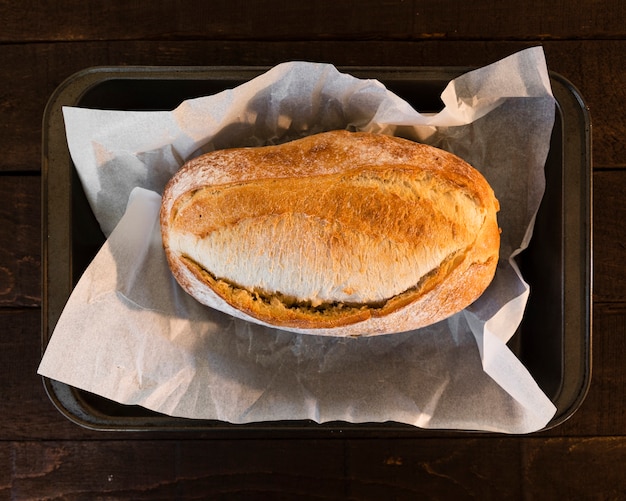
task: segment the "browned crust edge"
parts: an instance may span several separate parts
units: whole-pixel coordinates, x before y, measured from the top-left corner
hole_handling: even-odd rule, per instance
[[[499,231],[495,215],[499,207],[491,189],[480,173],[459,158],[438,149],[437,153],[453,160],[450,171],[440,170],[437,174],[460,181],[479,196],[481,203],[488,207],[487,217],[474,246],[470,247],[464,255],[451,258],[412,289],[388,300],[383,306],[351,305],[335,308],[331,314],[308,309],[291,308],[276,302],[262,300],[256,293],[234,288],[231,284],[217,280],[194,263],[172,253],[168,245],[168,228],[171,208],[180,194],[175,189],[180,178],[193,178],[195,173],[201,171],[212,154],[205,155],[186,164],[170,181],[164,193],[161,216],[163,242],[169,264],[173,274],[182,287],[199,301],[212,307],[263,324],[296,331],[301,330],[336,335],[363,335],[410,330],[422,327],[444,319],[468,306],[480,296],[493,278],[498,263]],[[425,145],[387,136],[343,131],[333,131],[325,134],[334,136],[333,140],[344,141],[348,134],[359,141],[370,138],[384,146],[399,147],[402,151],[401,156],[411,155],[411,148],[423,149]],[[187,183],[184,191],[207,185],[207,176],[205,172],[192,184]],[[254,175],[262,175],[264,168],[258,168],[241,176],[231,172],[233,179],[241,178],[254,179]],[[311,136],[294,142],[313,143],[317,137]],[[222,157],[236,150],[223,150],[214,154]],[[253,156],[265,148],[245,150]]]

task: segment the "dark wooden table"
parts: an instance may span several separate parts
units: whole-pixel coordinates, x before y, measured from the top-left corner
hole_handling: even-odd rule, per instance
[[[218,498],[413,499],[421,495],[428,499],[626,499],[626,224],[626,4],[617,0],[600,2],[588,0],[512,2],[402,1],[317,2],[259,1],[175,2],[115,1],[9,2],[0,0],[0,149],[3,153],[0,168],[0,498],[7,499],[155,499]],[[474,66],[487,64],[523,48],[540,44],[544,47],[549,67],[572,81],[586,99],[593,121],[593,377],[587,398],[570,420],[548,431],[520,437],[483,434],[456,434],[428,431],[411,438],[249,438],[204,436],[200,434],[101,432],[87,430],[68,421],[52,406],[36,371],[41,355],[41,188],[42,116],[47,100],[58,85],[79,70],[96,65],[271,65],[296,58],[348,66]]]

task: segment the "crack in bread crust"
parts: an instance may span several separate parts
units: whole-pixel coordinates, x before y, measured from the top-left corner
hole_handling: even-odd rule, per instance
[[[348,325],[368,318],[386,315],[416,300],[421,296],[429,292],[442,280],[459,266],[464,259],[465,251],[458,251],[447,257],[438,268],[423,276],[419,283],[403,292],[383,301],[364,303],[355,303],[335,301],[314,305],[309,301],[304,301],[276,292],[270,292],[257,289],[249,290],[225,279],[216,277],[194,260],[186,256],[181,256],[180,259],[197,278],[211,284],[212,288],[226,301],[236,307],[263,320],[272,320],[282,327],[300,327],[311,324],[311,318],[315,318],[315,323],[323,327]],[[283,320],[277,321],[277,317]]]
[[[382,334],[416,329],[447,318],[475,301],[492,281],[498,262],[500,238],[496,215],[500,206],[489,184],[479,172],[455,155],[423,144],[378,134],[331,131],[276,146],[220,150],[199,157],[185,164],[168,183],[162,197],[161,224],[164,249],[174,277],[189,294],[206,305],[247,320],[304,333],[345,336]],[[286,206],[280,204],[290,193],[294,195]],[[291,267],[278,279],[274,267],[281,273],[287,265]],[[290,261],[273,261],[288,254]],[[180,243],[191,234],[190,245]],[[208,250],[211,257],[207,262],[202,257]],[[226,215],[225,224],[214,219]],[[323,281],[310,284],[322,274]],[[374,275],[359,275],[373,269]],[[420,211],[430,219],[415,215]],[[188,221],[179,225],[177,218]]]
[[[209,187],[180,197],[174,207],[172,249],[194,260],[213,274],[249,290],[257,289],[274,291],[306,301],[375,304],[411,288],[426,274],[441,264],[450,253],[467,246],[484,220],[483,209],[475,204],[464,190],[456,189],[448,182],[408,166],[402,166],[354,169],[344,173],[300,179],[292,178],[225,185],[219,188]]]

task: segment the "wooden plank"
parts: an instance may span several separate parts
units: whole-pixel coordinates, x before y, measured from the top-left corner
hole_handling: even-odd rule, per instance
[[[162,444],[151,442],[71,442],[13,442],[14,466],[10,499],[178,499],[177,488],[174,481],[175,465],[174,458],[175,444],[166,441]]]
[[[13,444],[9,442],[0,442],[0,499],[11,499],[13,464]]]
[[[39,499],[102,495],[117,499],[204,499],[223,496],[240,499],[264,499],[280,493],[280,498],[307,499],[410,499],[427,494],[432,498],[450,499],[520,491],[519,445],[513,440],[436,440],[395,442],[384,444],[378,441],[244,441],[163,441],[157,443],[141,441],[15,443],[15,470],[12,495],[17,499],[32,498]],[[501,474],[487,478],[494,465],[500,466]],[[476,458],[470,468],[465,462],[466,453]]]
[[[113,0],[104,4],[66,0],[60,3],[0,0],[1,21],[0,147],[3,153],[0,169],[0,399],[0,499],[114,499],[259,498],[336,499],[622,499],[626,490],[626,377],[623,360],[626,344],[626,271],[620,266],[624,253],[624,189],[626,169],[626,32],[624,3],[577,0],[460,3],[453,0],[437,2],[287,2],[283,0],[191,2],[184,7],[173,0],[154,2]],[[41,119],[47,98],[62,81],[75,72],[94,65],[271,65],[290,59],[325,61],[341,65],[483,65],[535,43],[543,42],[550,68],[570,79],[584,95],[594,122],[594,261],[595,265],[593,379],[587,399],[569,421],[551,431],[524,437],[425,432],[414,439],[365,440],[338,436],[328,439],[255,440],[198,434],[91,432],[69,422],[51,405],[35,372],[40,358],[39,277],[29,274],[37,268],[39,233],[38,173],[41,167]]]
[[[41,289],[40,285],[41,265],[40,235],[41,230],[40,215],[40,176],[8,176],[0,176],[0,242],[4,243],[0,247],[0,306],[38,306],[41,301]]]
[[[545,2],[538,0],[505,4],[487,1],[463,2],[448,0],[437,2],[381,2],[374,0],[342,2],[309,2],[301,5],[281,0],[265,0],[250,2],[239,0],[205,2],[194,0],[183,9],[173,0],[161,2],[127,2],[116,0],[105,4],[65,0],[62,5],[30,1],[16,3],[5,0],[0,3],[0,17],[3,21],[0,42],[96,40],[134,40],[140,38],[156,40],[188,39],[203,40],[330,40],[380,39],[401,40],[521,39],[610,38],[622,37],[626,30],[623,22],[626,12],[623,4],[616,2],[605,3],[589,2],[584,0]]]
[[[609,436],[613,435],[626,436],[626,375],[624,371],[623,354],[626,350],[626,305],[622,303],[596,303],[594,307],[592,341],[592,369],[591,383],[586,397],[578,409],[569,420],[557,427],[541,434],[548,436]]]
[[[13,476],[10,491],[10,499],[205,499],[209,498],[264,499],[272,497],[306,499],[485,499],[619,499],[626,489],[626,479],[620,466],[626,463],[626,437],[558,438],[540,440],[529,438],[457,439],[434,439],[394,441],[264,441],[130,441],[10,442],[0,444],[0,452],[9,449],[13,458]]]
[[[328,62],[341,66],[375,65],[394,66],[477,66],[490,63],[533,44],[523,42],[471,43],[430,41],[412,43],[371,41],[355,43],[323,42],[256,43],[242,42],[153,42],[130,41],[12,45],[5,45],[0,53],[0,70],[4,77],[0,92],[0,105],[4,118],[0,124],[0,148],[4,153],[0,166],[1,171],[38,171],[41,166],[41,123],[46,103],[55,88],[74,73],[89,67],[103,65],[156,65],[160,66],[209,65],[253,65],[270,66],[283,61],[297,59]],[[544,42],[549,67],[569,79],[580,90],[590,109],[594,127],[594,166],[598,168],[626,167],[626,143],[622,139],[626,134],[626,86],[622,85],[626,78],[626,40],[592,42]]]
[[[523,477],[523,499],[579,499],[612,500],[622,499],[626,490],[626,475],[624,475],[624,466],[626,462],[626,437],[615,437],[597,438],[576,438],[552,439],[544,441],[534,440],[524,441],[522,447],[522,468],[520,473]]]
[[[522,485],[520,455],[521,441],[508,439],[477,439],[467,438],[446,440],[429,439],[417,441],[388,442],[382,447],[374,442],[347,442],[346,469],[354,480],[348,484],[350,499],[399,499],[521,499]]]
[[[623,261],[624,252],[626,248],[626,225],[617,223],[626,220],[626,171],[596,172],[594,176],[594,212],[593,216],[594,226],[594,253],[593,257],[594,267],[594,301],[626,301],[626,268]]]
[[[624,369],[624,359],[623,355],[626,351],[626,305],[622,303],[595,304],[593,335],[593,363],[591,388],[588,397],[581,408],[581,417],[585,417],[585,424],[578,429],[582,435],[585,431],[589,434],[626,436],[626,373]]]
[[[47,397],[40,377],[35,373],[39,364],[41,351],[40,320],[40,310],[35,308],[26,310],[9,310],[0,308],[0,380],[2,384],[0,391],[0,440],[10,440],[40,438],[50,436],[61,438],[72,436],[81,436],[80,431],[60,414]]]

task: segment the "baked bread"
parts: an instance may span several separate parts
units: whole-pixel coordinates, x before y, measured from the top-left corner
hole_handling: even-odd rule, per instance
[[[181,286],[198,301],[226,313],[261,324],[299,332],[341,336],[373,335],[405,331],[429,325],[460,311],[480,296],[493,278],[498,260],[500,234],[496,218],[499,205],[490,186],[481,174],[457,156],[430,146],[379,134],[342,131],[330,131],[276,146],[219,150],[189,161],[174,175],[164,191],[160,217],[163,244],[171,271]]]

